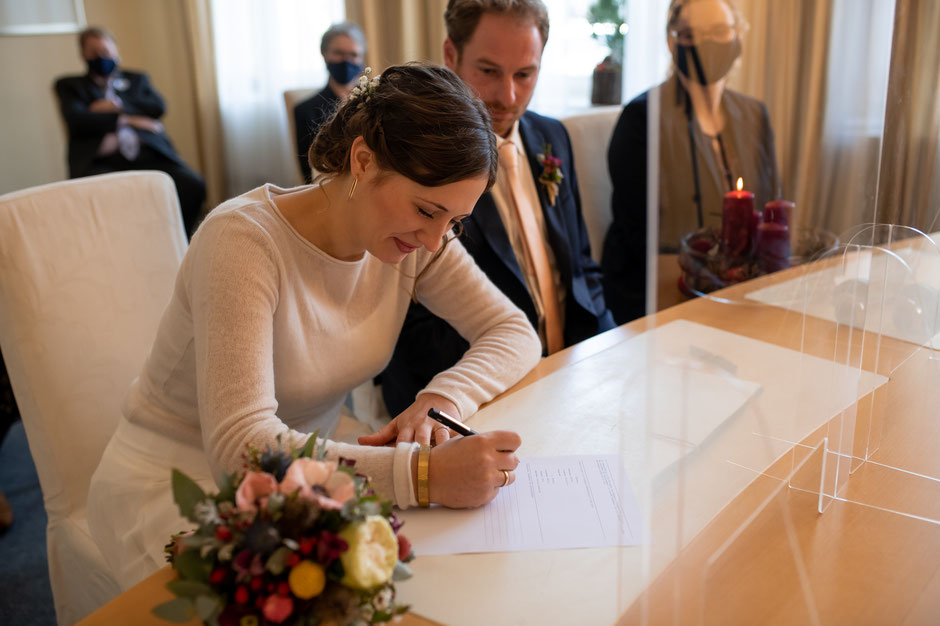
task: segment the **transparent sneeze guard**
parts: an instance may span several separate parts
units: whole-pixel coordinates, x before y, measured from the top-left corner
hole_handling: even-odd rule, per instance
[[[924,569],[922,546],[935,546],[940,528],[940,461],[936,454],[940,422],[940,252],[937,239],[910,227],[865,224],[842,236],[842,245],[810,265],[792,270],[782,278],[688,303],[668,321],[627,342],[645,362],[642,373],[623,383],[620,410],[626,422],[632,414],[644,415],[643,444],[627,429],[621,430],[621,455],[643,501],[650,536],[639,564],[635,555],[623,557],[621,594],[627,607],[621,621],[628,624],[837,623],[865,618],[879,624],[898,615],[857,613],[855,576],[870,577],[873,596],[916,606],[925,582],[936,575]],[[907,560],[915,570],[907,581],[899,573]],[[895,573],[880,572],[886,558],[897,564]]]

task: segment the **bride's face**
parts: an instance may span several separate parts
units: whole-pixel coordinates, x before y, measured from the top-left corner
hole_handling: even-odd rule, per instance
[[[487,177],[481,176],[436,187],[427,187],[394,172],[384,172],[363,181],[361,203],[362,211],[361,232],[364,236],[363,245],[368,252],[384,262],[392,264],[398,263],[421,246],[433,252],[441,246],[445,235],[461,220],[469,216],[486,186]]]

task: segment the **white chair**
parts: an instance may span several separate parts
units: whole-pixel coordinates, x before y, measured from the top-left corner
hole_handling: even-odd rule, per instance
[[[293,163],[297,164],[296,171],[297,185],[304,184],[303,175],[301,170],[295,153],[296,147],[296,127],[295,123],[294,110],[297,104],[311,97],[317,90],[308,88],[306,89],[294,89],[284,91],[283,96],[286,109],[287,119],[289,132],[288,145],[290,146]]]
[[[594,108],[588,112],[561,119],[571,138],[581,198],[583,215],[591,247],[592,255],[595,261],[600,261],[604,239],[612,219],[610,206],[612,187],[607,164],[607,151],[613,131],[622,108],[618,105]]]
[[[187,245],[174,184],[165,173],[144,171],[110,174],[55,183],[0,196],[0,342],[38,474],[48,516],[47,541],[50,580],[59,624],[73,624],[121,592],[87,529],[86,498],[91,476],[118,421],[125,392],[142,367],[151,346],[162,313],[170,298],[176,273]]]

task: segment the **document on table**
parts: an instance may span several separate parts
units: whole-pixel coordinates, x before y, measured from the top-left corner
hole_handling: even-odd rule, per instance
[[[522,459],[515,472],[516,480],[512,485],[501,489],[495,499],[485,506],[475,509],[454,510],[436,507],[429,510],[410,509],[397,514],[406,522],[402,532],[411,540],[417,556],[432,555],[636,545],[646,536],[638,505],[619,458],[615,455],[587,455]]]

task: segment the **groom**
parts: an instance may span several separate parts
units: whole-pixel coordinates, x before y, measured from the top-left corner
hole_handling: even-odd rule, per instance
[[[583,217],[570,140],[561,122],[526,110],[538,78],[543,49],[549,33],[548,12],[540,0],[450,0],[444,16],[448,35],[443,48],[445,64],[476,92],[489,109],[500,152],[499,174],[492,190],[481,197],[467,221],[460,239],[482,270],[528,317],[542,339],[544,354],[550,354],[615,326],[604,300],[600,270],[591,255]],[[437,373],[455,364],[470,344],[447,323],[419,305],[412,304],[391,361],[381,378],[384,399],[391,415],[397,415],[414,401],[416,395]]]

